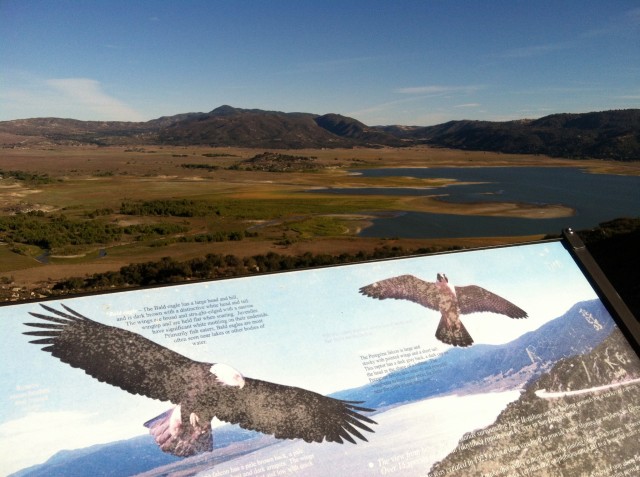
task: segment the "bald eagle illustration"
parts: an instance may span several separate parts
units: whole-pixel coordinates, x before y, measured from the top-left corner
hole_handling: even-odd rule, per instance
[[[373,420],[359,413],[374,411],[358,405],[361,401],[347,401],[331,398],[308,390],[245,377],[228,365],[197,362],[153,342],[135,333],[96,322],[63,305],[65,312],[40,304],[44,309],[55,316],[36,313],[29,314],[44,321],[24,324],[40,330],[23,333],[40,338],[29,342],[38,345],[44,345],[42,350],[75,368],[80,368],[95,379],[120,388],[130,393],[173,403],[176,406],[144,424],[164,452],[184,457],[212,450],[211,419],[215,418],[282,439],[302,439],[307,442],[356,443],[354,437],[367,441],[359,430],[374,432],[367,424],[376,424]]]
[[[466,347],[473,344],[472,338],[460,320],[460,314],[467,314],[477,312],[491,312],[505,315],[511,318],[527,318],[527,313],[509,301],[481,287],[475,285],[463,286],[451,286],[445,273],[437,273],[436,282],[426,282],[412,275],[403,275],[387,279],[362,287],[359,291],[364,295],[382,300],[388,298],[409,300],[430,309],[440,311],[441,317],[435,334],[436,338],[444,343],[455,346]]]

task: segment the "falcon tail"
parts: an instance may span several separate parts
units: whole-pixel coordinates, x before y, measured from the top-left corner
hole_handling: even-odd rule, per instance
[[[454,346],[467,347],[473,344],[473,339],[460,320],[456,320],[452,322],[443,314],[439,323],[435,334],[436,338],[446,344],[449,344]]]
[[[192,426],[188,421],[184,422],[182,419],[180,406],[176,406],[143,424],[149,429],[149,433],[153,436],[155,441],[163,452],[182,457],[190,456],[204,452],[210,452],[213,448],[213,442],[210,423],[197,424]]]

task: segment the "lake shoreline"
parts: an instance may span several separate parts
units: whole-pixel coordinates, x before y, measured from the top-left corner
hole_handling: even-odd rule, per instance
[[[421,194],[417,190],[404,188],[335,189],[331,193],[350,195],[391,195],[405,213],[394,218],[373,219],[373,225],[361,231],[361,237],[392,236],[410,238],[479,237],[493,235],[527,235],[556,233],[568,227],[583,229],[593,227],[614,217],[637,216],[640,206],[640,178],[633,176],[590,174],[579,168],[528,167],[472,167],[390,168],[360,171],[368,180],[392,177],[413,178],[417,180],[446,180],[455,182],[456,187],[442,187],[437,195],[431,191]]]

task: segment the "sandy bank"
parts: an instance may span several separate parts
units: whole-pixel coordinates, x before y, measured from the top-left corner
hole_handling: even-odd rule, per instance
[[[436,196],[428,196],[430,197],[408,198],[404,202],[408,210],[419,212],[459,215],[470,215],[543,219],[570,217],[575,214],[575,210],[569,207],[558,204],[550,205],[521,203],[499,202],[454,203],[441,200]]]

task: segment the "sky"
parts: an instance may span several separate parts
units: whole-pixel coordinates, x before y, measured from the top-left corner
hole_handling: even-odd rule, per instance
[[[275,0],[271,1],[167,0],[0,0],[0,120],[40,117],[66,117],[75,119],[141,121],[188,112],[207,112],[225,104],[240,108],[346,115],[370,125],[430,125],[458,119],[505,120],[540,117],[557,112],[583,112],[640,107],[640,4],[635,0],[490,0],[445,1],[435,0],[382,1],[378,0]]]
[[[577,302],[597,298],[595,293],[560,241],[367,263],[305,271],[273,274],[50,301],[49,306],[60,310],[60,302],[94,320],[133,331],[194,360],[226,363],[249,377],[300,387],[325,394],[356,387],[369,383],[361,357],[403,348],[410,348],[439,353],[451,349],[434,338],[439,314],[410,301],[373,299],[358,293],[359,288],[380,280],[408,273],[433,282],[438,272],[446,273],[453,285],[479,285],[510,300],[528,313],[528,318],[516,320],[490,313],[477,313],[463,316],[462,321],[477,344],[498,344],[508,342],[562,315]],[[39,321],[28,312],[44,312],[36,302],[0,307],[0,321],[3,325],[0,341],[0,447],[4,450],[0,470],[16,469],[42,462],[61,448],[79,448],[145,434],[143,423],[169,408],[170,404],[131,394],[97,380],[43,352],[22,332],[34,330],[23,323]],[[194,341],[176,342],[175,338],[143,328],[140,322],[129,325],[117,318],[143,312],[145,308],[228,296],[247,301],[263,316],[264,328],[206,339],[203,345],[194,345]]]

